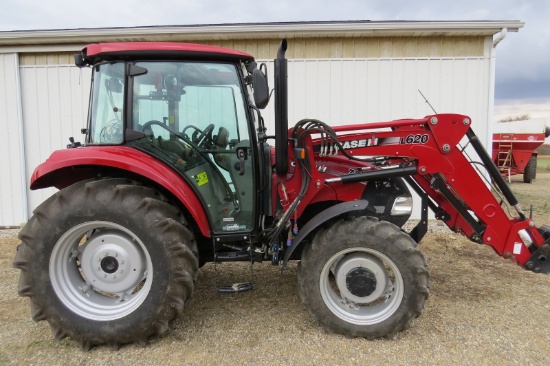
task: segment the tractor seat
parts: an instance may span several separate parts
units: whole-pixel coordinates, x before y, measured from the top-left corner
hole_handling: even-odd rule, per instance
[[[229,131],[224,127],[220,127],[218,131],[218,134],[213,136],[213,141],[218,148],[224,150],[226,149],[229,142]]]

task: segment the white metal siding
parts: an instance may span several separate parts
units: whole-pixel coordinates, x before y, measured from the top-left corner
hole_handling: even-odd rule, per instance
[[[439,58],[292,59],[288,61],[289,101],[289,128],[302,118],[316,118],[333,125],[382,121],[404,118],[418,118],[433,113],[418,92],[419,88],[438,112],[452,112],[466,114],[472,117],[475,129],[482,141],[486,141],[490,61],[485,57],[460,58]],[[44,161],[54,150],[65,148],[68,143],[68,137],[74,136],[77,141],[83,139],[79,129],[85,126],[90,83],[90,70],[67,65],[20,66],[24,128],[26,169],[20,165],[20,147],[18,138],[15,77],[12,70],[17,63],[15,55],[0,55],[0,122],[5,133],[0,135],[0,159],[3,171],[11,172],[0,176],[0,193],[2,202],[0,210],[0,225],[19,225],[23,219],[21,176],[30,177],[35,167]],[[29,212],[53,193],[55,188],[35,191],[27,191]],[[273,115],[274,99],[263,113],[270,135],[273,131]],[[271,87],[273,87],[273,64],[267,60]]]
[[[420,118],[433,113],[418,91],[423,93],[438,113],[458,113],[470,116],[473,121],[473,128],[483,142],[486,139],[489,62],[488,58],[474,58],[402,59],[337,59],[315,60],[308,59],[288,61],[289,99],[289,128],[299,120],[305,118],[314,118],[319,119],[331,125],[336,125],[383,121],[406,118]],[[274,99],[263,114],[270,134],[274,133],[273,124]],[[274,85],[272,80],[273,70],[272,62],[268,62],[269,67],[270,87]]]
[[[54,150],[63,149],[69,142],[68,138],[73,136],[77,142],[82,140],[80,129],[86,126],[86,119],[91,73],[90,69],[80,69],[73,66],[54,65],[56,66],[21,66],[21,75],[25,143],[27,163],[27,176],[31,177],[33,171],[41,163],[45,161]],[[32,210],[57,190],[51,188],[32,191],[27,188],[29,209]]]
[[[17,80],[18,59],[16,54],[0,54],[0,169],[0,226],[17,226],[25,221],[24,213],[23,196],[25,189],[22,183],[24,171],[21,163],[22,155],[18,110],[19,100],[17,92],[19,88]]]
[[[482,141],[487,141],[489,84],[490,60],[482,57],[470,58],[388,59],[336,59],[314,60],[308,59],[288,61],[289,98],[289,128],[302,118],[315,118],[332,125],[338,125],[392,120],[406,118],[420,118],[434,113],[417,90],[421,91],[438,113],[458,113],[468,115],[473,121],[472,127]],[[264,113],[268,134],[274,134],[273,110],[275,102],[271,101],[270,105]],[[420,219],[420,197],[413,192],[414,206],[412,218]],[[269,63],[270,86],[274,85],[272,78],[274,74],[272,62]],[[466,149],[471,156],[475,156],[471,149]],[[430,219],[435,218],[430,211]]]

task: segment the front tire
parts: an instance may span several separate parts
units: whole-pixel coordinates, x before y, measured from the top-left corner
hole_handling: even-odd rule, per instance
[[[198,267],[196,243],[181,213],[155,190],[121,179],[108,179],[96,181],[81,182],[62,190],[40,205],[19,236],[22,241],[13,264],[21,270],[18,294],[30,297],[32,318],[36,321],[47,320],[56,340],[68,336],[78,341],[82,349],[87,350],[95,345],[106,344],[114,348],[127,343],[145,345],[149,336],[164,333],[168,328],[168,323],[180,313],[192,294]]]
[[[393,338],[398,331],[408,329],[413,318],[418,317],[422,311],[429,292],[429,276],[424,258],[410,237],[393,224],[362,216],[351,220],[340,220],[327,229],[321,229],[316,235],[312,243],[305,248],[298,269],[298,286],[302,301],[312,316],[327,330],[351,336],[365,337],[371,339],[379,337]]]

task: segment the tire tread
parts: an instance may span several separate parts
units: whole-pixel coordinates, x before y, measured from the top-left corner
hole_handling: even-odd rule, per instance
[[[406,234],[393,224],[370,217],[363,216],[350,220],[341,220],[336,222],[329,228],[320,229],[311,243],[304,248],[301,260],[298,265],[298,286],[301,298],[311,316],[327,330],[353,337],[363,337],[368,339],[383,338],[393,339],[397,333],[410,328],[413,319],[421,315],[424,308],[424,303],[428,299],[430,286],[429,275],[425,259],[421,252],[415,248],[416,243]],[[406,304],[387,319],[375,325],[362,326],[348,323],[336,317],[326,306],[320,295],[319,284],[319,276],[324,263],[335,253],[345,248],[344,245],[361,245],[365,240],[370,243],[378,241],[395,246],[397,253],[401,253],[406,259],[402,261],[407,268],[399,270],[409,273],[413,278],[412,282],[414,287]]]
[[[48,199],[34,211],[34,215],[22,230],[19,236],[21,242],[13,262],[14,267],[20,269],[20,277],[18,292],[20,296],[30,297],[32,319],[36,321],[47,320],[50,325],[53,337],[59,340],[68,336],[76,341],[84,351],[98,345],[105,344],[113,348],[119,348],[122,344],[133,343],[144,347],[149,337],[155,334],[160,335],[168,330],[169,322],[181,314],[185,305],[191,298],[198,269],[197,248],[193,235],[187,226],[187,222],[177,208],[169,203],[158,191],[125,179],[103,179],[93,181],[79,182],[60,191]],[[48,291],[49,275],[41,270],[39,264],[49,260],[48,245],[42,237],[44,231],[60,231],[56,219],[75,207],[80,210],[95,210],[97,206],[106,210],[113,209],[143,218],[144,230],[154,230],[160,250],[164,250],[168,259],[169,280],[161,307],[155,310],[147,324],[132,324],[133,331],[120,334],[115,329],[111,332],[94,332],[93,328],[86,334],[78,333],[64,318],[62,312],[69,309],[58,310],[53,304],[56,302],[49,299]]]

